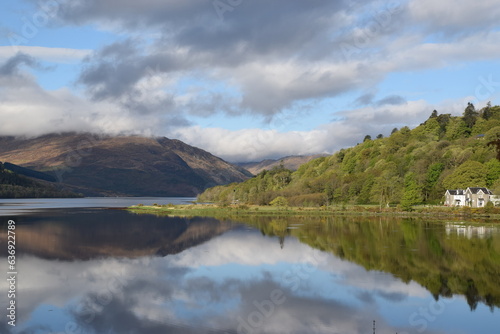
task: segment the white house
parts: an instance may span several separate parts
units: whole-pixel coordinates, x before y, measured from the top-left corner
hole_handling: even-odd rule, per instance
[[[500,206],[500,195],[490,195],[490,196],[489,200],[496,206]]]
[[[490,198],[493,194],[489,189],[481,187],[468,187],[465,192],[466,201],[468,206],[474,207],[476,208],[483,207],[489,202]]]
[[[469,187],[465,190],[460,189],[454,190],[447,190],[445,194],[445,206],[467,206],[476,208],[485,207],[487,203],[491,201],[496,206],[500,206],[500,195],[495,196],[489,189],[482,187]]]
[[[464,206],[466,202],[465,191],[461,189],[456,189],[458,190],[447,190],[445,194],[445,205],[448,206]]]

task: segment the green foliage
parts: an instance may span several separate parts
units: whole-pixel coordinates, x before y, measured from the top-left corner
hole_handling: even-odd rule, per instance
[[[54,186],[48,184],[46,185],[17,174],[3,167],[5,166],[0,162],[0,198],[53,198],[76,197],[81,197],[81,195],[73,193],[69,191],[58,189]]]
[[[489,142],[494,141],[500,140],[500,126],[496,126],[487,130],[485,134],[485,141]],[[489,122],[490,124],[494,124],[493,122]]]
[[[445,178],[443,182],[444,186],[448,189],[465,189],[468,187],[486,187],[487,183],[487,169],[482,163],[475,161],[466,161],[456,169],[450,175]]]
[[[479,116],[483,119],[487,120],[492,117],[491,106],[491,102],[488,102],[486,106],[479,111]]]
[[[466,123],[463,119],[458,117],[455,117],[450,119],[449,123],[446,129],[446,136],[445,134],[446,139],[451,140],[455,140],[467,137],[470,133],[470,129],[468,128]]]
[[[445,168],[445,164],[441,162],[437,162],[432,164],[428,167],[424,189],[424,196],[427,201],[431,198],[435,198],[443,193],[443,188],[435,186],[438,184],[441,175]]]
[[[440,203],[446,189],[465,188],[471,186],[487,186],[500,195],[500,159],[496,159],[497,145],[487,145],[492,141],[499,141],[498,152],[500,157],[500,106],[492,106],[487,111],[477,112],[474,106],[468,105],[463,117],[459,117],[433,112],[428,120],[412,130],[407,127],[395,129],[389,137],[379,136],[375,139],[367,140],[351,148],[343,149],[331,156],[315,159],[303,165],[295,172],[284,169],[283,166],[262,173],[242,183],[208,189],[198,198],[202,201],[209,201],[229,204],[236,200],[241,203],[267,205],[274,199],[281,196],[287,199],[290,206],[324,206],[339,204],[376,204],[384,207],[393,204],[402,204],[402,208],[409,209],[417,203]]]
[[[484,139],[486,140],[487,144],[495,149],[497,154],[496,153],[496,157],[499,161],[500,159],[500,125],[489,130],[486,134]]]
[[[492,159],[485,164],[487,170],[486,179],[486,185],[489,187],[493,186],[500,178],[500,161],[496,159]]]
[[[421,203],[422,199],[421,190],[417,182],[415,173],[410,172],[405,176],[404,183],[404,189],[403,196],[401,200],[401,208],[405,211],[412,211],[413,206],[417,204]]]
[[[465,110],[463,115],[463,119],[468,128],[472,129],[476,122],[478,118],[479,114],[476,110],[474,105],[473,104],[469,102],[468,105]]]
[[[288,206],[288,200],[283,196],[278,196],[270,202],[270,205],[280,207],[284,207]]]

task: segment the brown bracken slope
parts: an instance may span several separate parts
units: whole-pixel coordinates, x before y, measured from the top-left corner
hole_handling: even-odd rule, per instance
[[[54,175],[58,181],[81,193],[90,196],[194,196],[206,188],[216,185],[243,181],[251,175],[245,170],[229,163],[203,150],[188,145],[180,141],[166,138],[152,138],[136,136],[115,136],[69,133],[45,135],[35,138],[0,137],[0,161],[12,163]]]

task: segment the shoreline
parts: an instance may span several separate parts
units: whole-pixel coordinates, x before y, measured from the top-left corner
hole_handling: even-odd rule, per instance
[[[496,220],[500,222],[500,209],[471,208],[467,207],[463,208],[438,206],[427,207],[429,206],[416,207],[413,211],[403,211],[396,208],[381,208],[378,206],[372,206],[366,205],[318,207],[281,207],[250,205],[237,205],[221,206],[214,204],[166,205],[150,205],[148,206],[139,204],[126,208],[127,211],[139,214],[149,214],[169,216],[192,217],[198,216],[218,218],[224,218],[258,216],[273,216],[280,217],[291,216],[295,217],[302,216],[327,217],[332,216],[382,216],[389,217],[410,218],[414,217],[440,219],[455,218],[489,220]]]

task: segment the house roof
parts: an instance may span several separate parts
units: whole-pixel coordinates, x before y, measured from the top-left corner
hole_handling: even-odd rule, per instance
[[[485,194],[492,195],[493,193],[488,189],[484,187],[471,187],[467,188],[468,191],[469,189],[472,194],[477,194],[481,191]]]
[[[456,189],[458,190],[447,190],[447,192],[451,195],[464,195],[465,193],[465,191],[461,189]]]

